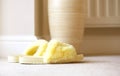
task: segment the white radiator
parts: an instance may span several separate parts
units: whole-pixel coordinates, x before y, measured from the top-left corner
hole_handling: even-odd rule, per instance
[[[87,14],[86,27],[120,27],[120,0],[87,0],[87,11],[88,13]]]

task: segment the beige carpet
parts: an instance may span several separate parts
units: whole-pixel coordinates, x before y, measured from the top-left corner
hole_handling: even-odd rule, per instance
[[[0,76],[120,76],[120,56],[91,56],[89,57],[85,57],[84,61],[80,62],[82,63],[78,63],[62,64],[53,64],[31,65],[26,65],[15,63],[8,63],[7,60],[1,59],[0,60]]]

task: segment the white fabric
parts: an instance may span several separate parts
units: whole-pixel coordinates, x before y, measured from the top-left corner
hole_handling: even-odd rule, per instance
[[[120,56],[91,56],[89,57],[85,57],[84,61],[80,62],[82,63],[77,63],[61,64],[48,64],[32,65],[27,65],[16,63],[8,63],[7,60],[5,60],[1,59],[0,62],[0,76],[120,76]]]

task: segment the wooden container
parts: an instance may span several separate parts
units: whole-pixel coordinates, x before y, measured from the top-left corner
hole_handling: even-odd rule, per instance
[[[83,35],[84,29],[84,23],[85,19],[84,21],[85,15],[84,6],[85,0],[48,0],[48,9],[49,23],[51,38],[54,39],[60,40],[64,42],[69,43],[75,46],[76,50],[79,51],[80,49],[80,47]]]
[[[43,38],[44,38],[43,35],[43,21],[44,23],[43,18],[43,14],[44,16],[43,12],[44,14],[43,9],[43,0],[34,0],[35,6],[34,5],[35,11],[35,35],[38,39]]]

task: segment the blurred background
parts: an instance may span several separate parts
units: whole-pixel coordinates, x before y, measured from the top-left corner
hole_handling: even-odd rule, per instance
[[[40,16],[39,16],[41,21],[41,19],[44,20],[40,23],[41,25],[40,26],[36,25],[38,26],[35,25],[34,15],[36,10],[34,8],[34,0],[0,0],[0,56],[3,57],[8,56],[6,55],[11,54],[22,53],[27,46],[32,42],[38,38],[44,38],[48,40],[50,39],[49,30],[48,20],[47,9],[47,0],[41,0],[42,8],[40,8],[41,12]],[[81,45],[81,50],[78,51],[87,55],[103,55],[120,54],[120,11],[120,0],[86,0],[86,5],[85,5],[87,14],[85,26],[85,31],[84,35],[83,42]]]

